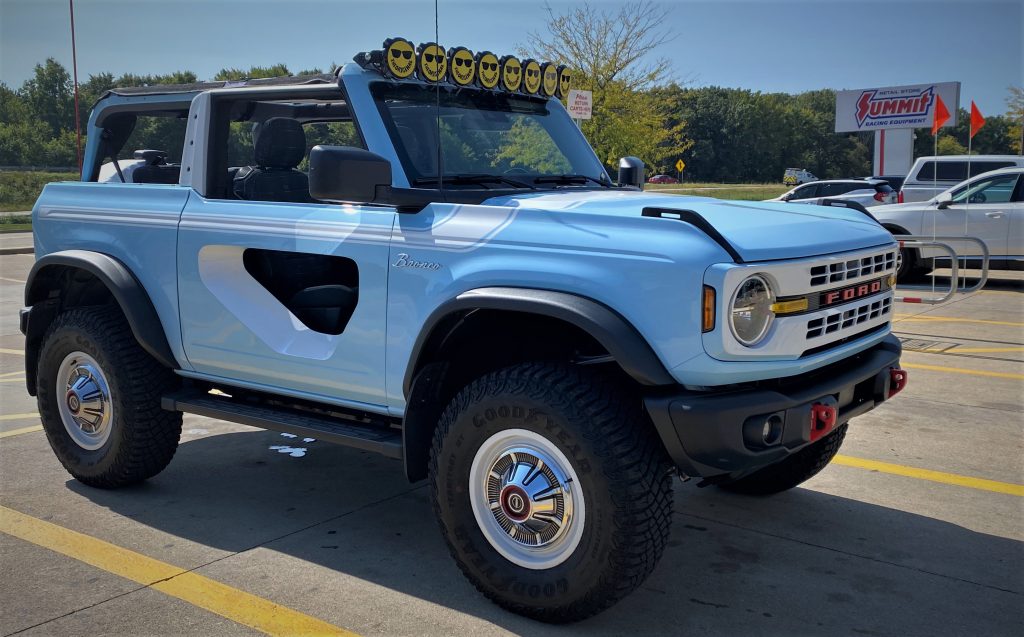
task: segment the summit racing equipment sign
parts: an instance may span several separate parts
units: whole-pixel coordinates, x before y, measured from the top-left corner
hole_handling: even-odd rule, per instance
[[[959,104],[960,82],[930,84],[840,91],[836,93],[836,119],[835,132],[853,132],[866,130],[912,128],[931,127],[937,95],[941,97],[953,116],[944,126],[954,126],[956,122],[956,112]]]

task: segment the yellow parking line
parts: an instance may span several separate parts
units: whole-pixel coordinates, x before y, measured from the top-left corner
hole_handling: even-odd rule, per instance
[[[13,279],[5,277],[0,277],[0,281],[1,280],[9,282],[21,284],[25,284],[26,282],[21,280]]]
[[[835,464],[941,483],[970,488],[1024,497],[1024,485],[997,481],[925,469],[842,455],[836,455],[833,460]]]
[[[0,505],[0,531],[7,534],[157,590],[269,635],[356,635],[351,632],[289,608],[234,588],[195,573],[95,538],[24,514]]]
[[[957,347],[946,351],[949,353],[999,353],[1024,352],[1024,347],[995,347],[989,348]]]
[[[909,369],[914,369],[980,376],[986,377],[1005,378],[1019,380],[1024,380],[1024,374],[981,370],[964,369],[960,368],[920,364],[902,363],[901,367]]]
[[[0,353],[5,354],[17,355],[24,356],[24,351],[20,350],[4,348],[0,348]]]
[[[33,413],[10,414],[0,415],[0,421],[18,420],[29,419],[39,419],[39,416],[38,412],[31,412]]]
[[[10,372],[2,374],[0,374],[0,378],[4,378],[13,376],[18,375],[22,375],[22,376],[26,373],[23,371],[13,371],[15,372]]]
[[[896,314],[894,317],[894,322],[911,322],[915,321],[926,322],[952,322],[978,324],[997,325],[1019,327],[1024,327],[1024,323],[1016,322],[1001,321],[948,317],[925,315]]]
[[[40,425],[35,425],[27,427],[0,432],[0,439],[38,431],[40,431],[44,428]]]
[[[25,379],[23,373],[21,378],[0,378],[0,383],[12,383],[16,382],[20,383],[24,383]]]

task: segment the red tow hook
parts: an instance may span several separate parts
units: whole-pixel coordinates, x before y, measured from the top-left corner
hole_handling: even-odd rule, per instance
[[[890,387],[888,395],[888,398],[891,398],[903,390],[906,386],[908,378],[908,374],[905,370],[897,368],[890,368]]]
[[[836,424],[838,416],[836,406],[819,403],[814,403],[811,409],[811,418],[810,441],[814,442],[830,431]]]

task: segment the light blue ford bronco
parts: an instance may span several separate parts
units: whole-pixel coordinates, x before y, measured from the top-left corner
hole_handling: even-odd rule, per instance
[[[81,181],[49,184],[32,210],[36,256],[22,310],[28,392],[35,395],[49,442],[69,474],[87,485],[109,489],[155,477],[176,453],[184,412],[333,442],[395,458],[411,481],[427,479],[442,533],[461,570],[482,593],[507,609],[546,621],[573,621],[599,612],[631,592],[655,568],[670,535],[673,475],[749,494],[769,494],[794,487],[819,472],[837,452],[851,421],[904,388],[899,342],[890,334],[897,246],[890,234],[860,209],[730,201],[643,192],[643,164],[624,157],[614,183],[560,103],[572,75],[560,66],[395,39],[327,76],[111,90],[93,108]]]

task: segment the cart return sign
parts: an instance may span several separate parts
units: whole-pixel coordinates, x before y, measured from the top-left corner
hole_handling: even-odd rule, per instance
[[[931,127],[936,101],[936,96],[940,96],[952,115],[944,126],[955,126],[957,109],[959,104],[960,82],[941,83],[841,91],[837,91],[835,132],[854,132],[871,130]]]

